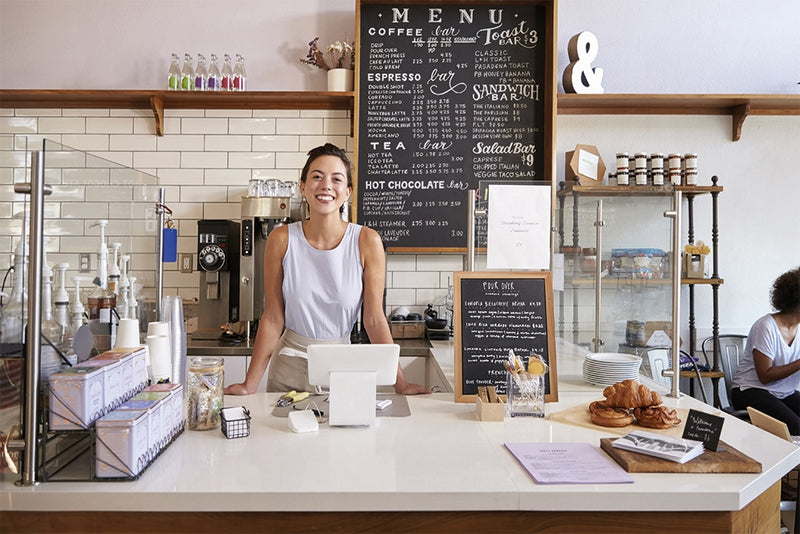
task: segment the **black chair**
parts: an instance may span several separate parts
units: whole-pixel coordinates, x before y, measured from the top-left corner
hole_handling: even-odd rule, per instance
[[[738,334],[724,334],[718,336],[719,340],[719,359],[724,375],[725,386],[728,402],[728,406],[722,406],[723,411],[744,420],[749,420],[749,416],[746,410],[736,410],[730,404],[730,400],[731,390],[733,386],[733,377],[743,354],[746,344],[747,336]],[[713,355],[713,336],[704,339],[701,345],[701,349],[707,362],[711,361],[710,355]]]

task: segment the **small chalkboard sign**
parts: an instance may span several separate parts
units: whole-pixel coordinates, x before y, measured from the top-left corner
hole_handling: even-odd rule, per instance
[[[511,350],[526,363],[531,353],[536,353],[549,365],[549,371],[545,376],[545,402],[557,402],[557,380],[552,293],[552,277],[550,272],[454,272],[454,358],[455,402],[475,402],[478,386],[494,386],[499,395],[506,397],[507,372],[503,364]]]
[[[682,437],[685,439],[690,439],[703,442],[706,450],[717,451],[721,433],[725,418],[692,409],[690,408]]]

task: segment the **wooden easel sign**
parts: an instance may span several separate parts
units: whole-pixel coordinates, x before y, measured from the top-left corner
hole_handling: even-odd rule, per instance
[[[557,402],[557,372],[554,329],[552,276],[550,272],[454,272],[454,356],[455,402],[475,402],[478,386],[494,386],[499,394],[506,395],[507,373],[503,363],[508,359],[509,350],[513,350],[526,364],[531,352],[540,355],[550,368],[545,377],[545,402]]]

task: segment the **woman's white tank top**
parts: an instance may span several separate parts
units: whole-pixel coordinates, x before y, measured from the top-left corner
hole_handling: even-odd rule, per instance
[[[320,340],[348,337],[361,309],[363,294],[363,271],[358,243],[362,226],[349,223],[341,242],[333,250],[317,250],[306,241],[301,221],[288,225],[288,245],[283,261],[283,280],[282,287],[285,311],[285,326],[302,336]]]

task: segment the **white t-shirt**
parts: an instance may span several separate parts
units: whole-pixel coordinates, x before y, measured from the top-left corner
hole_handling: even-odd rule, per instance
[[[800,359],[800,339],[795,338],[791,346],[788,345],[781,335],[777,324],[772,315],[768,314],[757,320],[752,327],[749,333],[745,349],[733,379],[734,385],[743,390],[750,388],[758,388],[766,390],[778,398],[784,398],[793,393],[800,387],[800,373],[795,373],[783,379],[764,384],[759,381],[754,365],[753,352],[754,348],[773,360],[774,366],[781,366]]]

